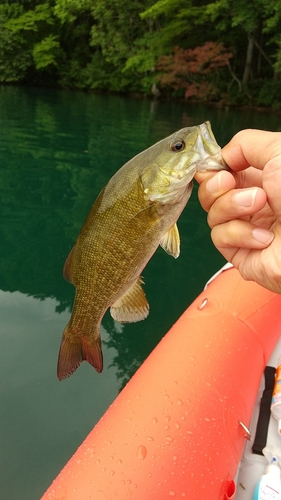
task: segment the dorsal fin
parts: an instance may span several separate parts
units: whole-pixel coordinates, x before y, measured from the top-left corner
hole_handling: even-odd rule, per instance
[[[149,305],[147,301],[146,296],[141,286],[143,282],[140,277],[139,277],[133,285],[111,306],[110,311],[112,318],[121,323],[127,323],[136,322],[144,319],[148,316],[149,312]]]
[[[75,248],[74,246],[68,255],[68,256],[65,262],[63,270],[63,276],[68,282],[73,283],[72,270],[72,261],[74,249]]]
[[[179,233],[176,222],[165,234],[160,242],[161,247],[169,254],[176,258],[179,256],[180,252],[180,238]]]

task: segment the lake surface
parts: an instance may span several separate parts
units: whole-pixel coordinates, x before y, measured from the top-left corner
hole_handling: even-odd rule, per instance
[[[69,319],[74,296],[74,287],[63,279],[62,270],[65,259],[77,236],[89,209],[100,190],[118,168],[133,156],[158,140],[183,127],[198,124],[209,119],[218,142],[223,146],[238,129],[249,127],[279,130],[280,116],[249,111],[226,111],[179,103],[160,102],[112,96],[93,95],[76,92],[1,86],[0,91],[0,277],[1,407],[1,483],[1,500],[37,500],[43,493],[125,384],[178,317],[202,289],[206,281],[225,262],[211,244],[205,214],[198,204],[196,188],[178,224],[181,236],[181,256],[176,261],[159,248],[144,272],[145,290],[150,303],[150,316],[143,322],[118,326],[107,313],[102,324],[102,336],[105,367],[100,375],[87,363],[83,363],[73,376],[61,382],[56,379],[56,363],[62,332]]]

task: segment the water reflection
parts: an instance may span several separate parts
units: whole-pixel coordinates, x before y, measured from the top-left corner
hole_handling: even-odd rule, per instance
[[[66,257],[97,194],[114,172],[127,160],[156,141],[182,127],[210,120],[219,143],[223,144],[239,129],[249,127],[278,129],[279,116],[206,109],[202,106],[192,107],[179,103],[169,103],[60,91],[0,86],[1,113],[0,118],[0,321],[1,340],[2,400],[1,415],[3,471],[1,493],[2,500],[30,500],[37,499],[137,368],[181,313],[199,292],[208,278],[224,262],[211,244],[205,213],[200,209],[195,192],[179,221],[181,240],[181,257],[175,261],[160,248],[144,271],[145,289],[150,305],[150,314],[147,320],[131,325],[120,326],[106,313],[102,326],[102,334],[105,368],[100,376],[85,362],[70,379],[59,383],[56,378],[56,363],[62,332],[69,319],[75,289],[62,278],[62,268]]]
[[[81,373],[77,378],[78,384],[59,384],[55,377],[56,361],[54,346],[57,342],[57,333],[62,330],[68,319],[68,313],[54,314],[58,304],[55,299],[47,298],[43,301],[16,291],[12,293],[0,291],[1,343],[1,466],[1,499],[38,499],[49,484],[51,479],[64,464],[67,455],[73,453],[85,435],[91,428],[94,422],[100,418],[104,410],[117,394],[115,369],[109,367],[115,355],[114,349],[107,350],[106,375],[100,383],[96,380],[85,389],[84,383],[90,376],[91,368],[81,367]],[[103,329],[103,338],[108,339],[108,333]]]

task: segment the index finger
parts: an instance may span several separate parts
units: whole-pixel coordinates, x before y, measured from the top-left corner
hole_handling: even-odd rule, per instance
[[[281,132],[273,132],[251,129],[246,129],[237,133],[231,140],[222,150],[223,158],[232,170],[237,171],[243,170],[250,166],[253,166],[261,171],[269,160],[281,154]]]

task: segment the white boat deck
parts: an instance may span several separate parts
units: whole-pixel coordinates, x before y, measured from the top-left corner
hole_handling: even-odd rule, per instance
[[[253,440],[255,436],[256,429],[259,413],[260,402],[264,388],[264,377],[262,377],[257,399],[251,422],[250,431],[253,437],[251,441],[246,441],[246,443],[242,459],[238,471],[235,482],[237,487],[237,491],[235,496],[235,500],[252,500],[254,489],[261,476],[265,473],[265,468],[267,464],[267,461],[264,456],[259,455],[252,453]],[[277,428],[277,421],[271,415],[270,419],[267,438],[267,446],[273,446],[279,449],[280,459],[281,461],[281,435],[279,435]],[[273,352],[267,365],[277,367],[277,362],[278,358],[281,354],[281,337]]]

